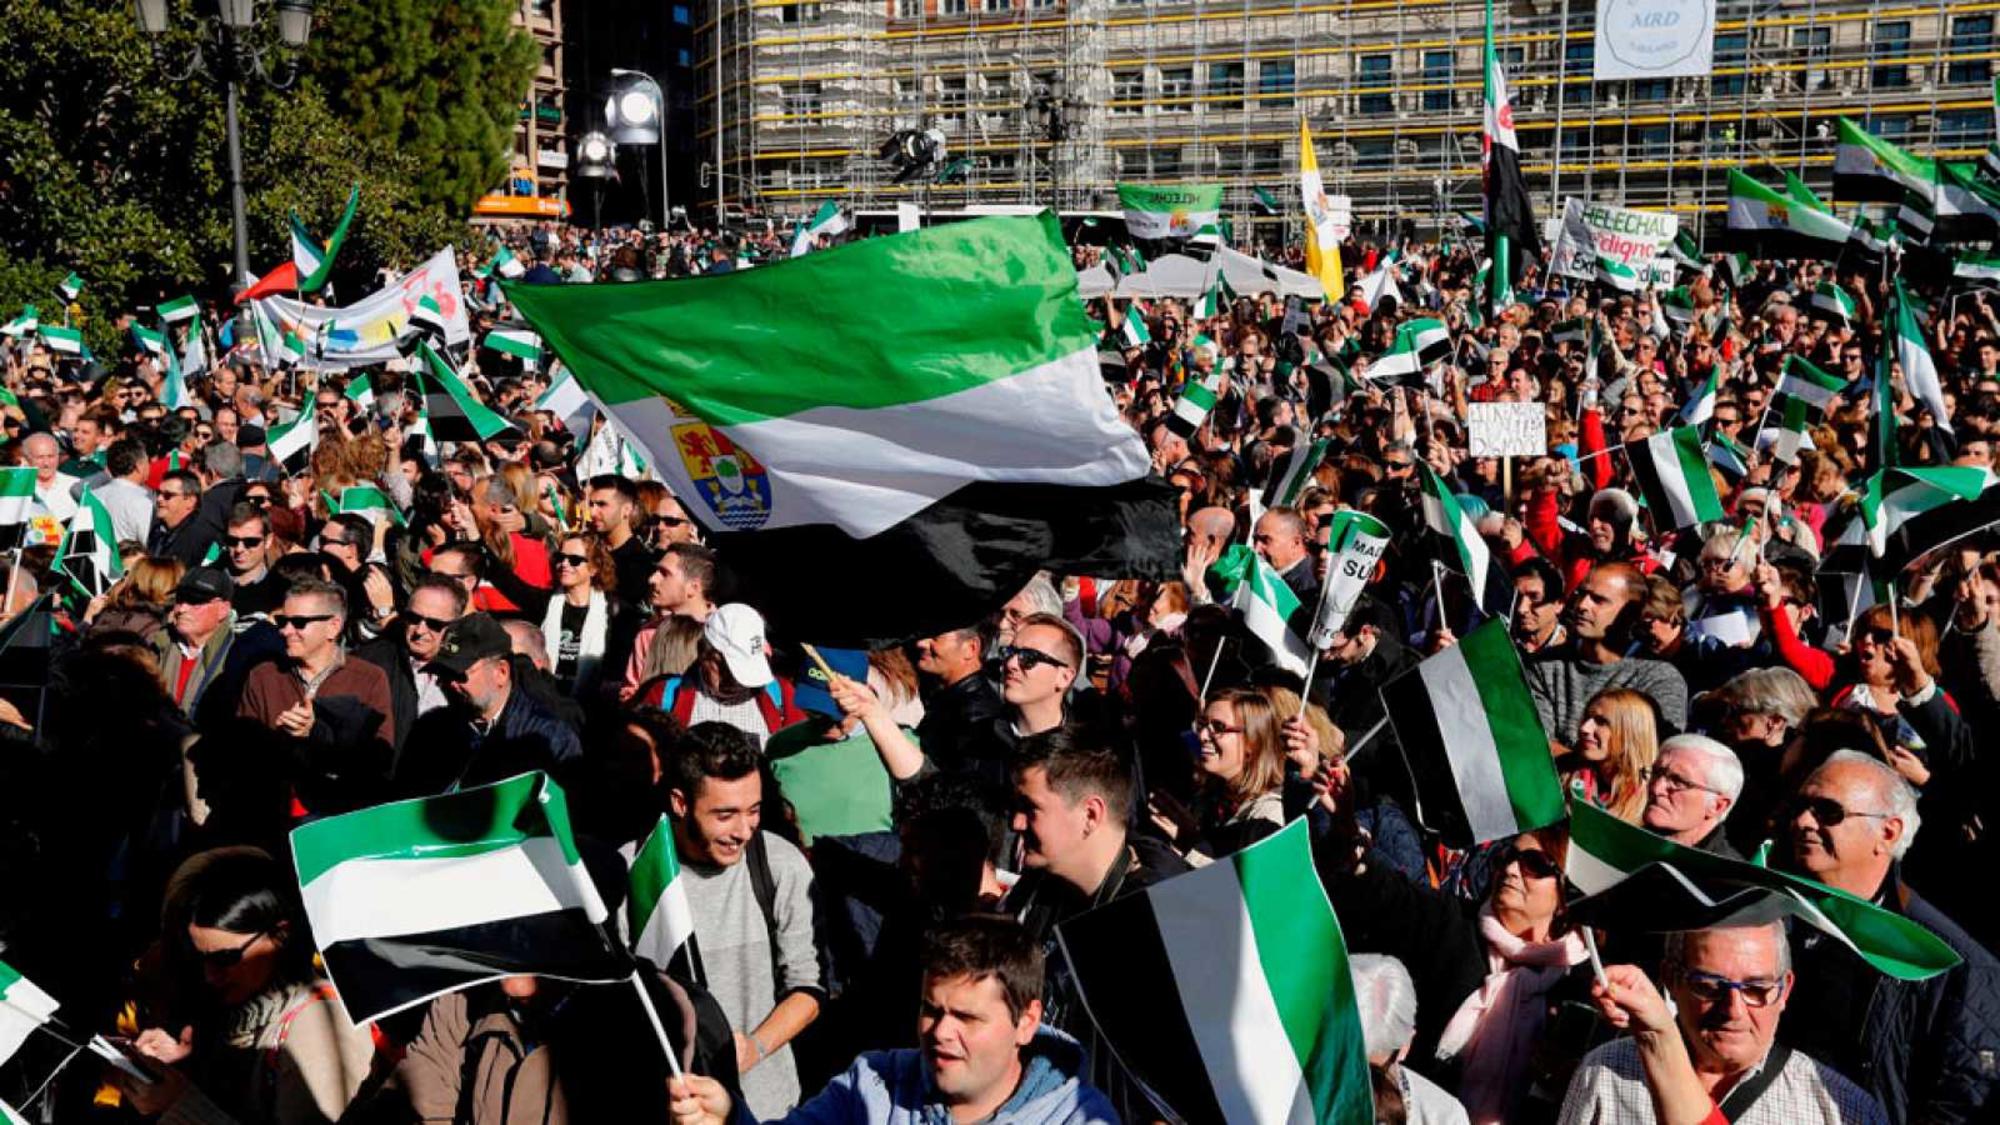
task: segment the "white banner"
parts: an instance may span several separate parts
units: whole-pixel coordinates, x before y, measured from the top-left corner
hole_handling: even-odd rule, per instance
[[[1331,217],[1333,238],[1343,242],[1349,237],[1352,228],[1353,214],[1351,197],[1346,195],[1332,195],[1328,197],[1329,210]]]
[[[1546,409],[1541,402],[1488,402],[1468,404],[1468,438],[1470,455],[1475,458],[1523,456],[1541,456],[1547,453]]]
[[[1599,0],[1593,71],[1593,81],[1708,76],[1712,71],[1716,0]]]
[[[1564,208],[1554,243],[1551,271],[1563,276],[1587,279],[1595,278],[1597,259],[1603,258],[1631,268],[1645,280],[1653,274],[1654,260],[1665,257],[1678,232],[1678,217],[1672,213],[1643,211],[1568,197],[1564,201]],[[1665,272],[1664,285],[1671,287],[1674,277],[1672,269]]]
[[[447,247],[388,287],[342,308],[323,308],[284,298],[267,298],[261,303],[276,321],[280,333],[289,331],[305,344],[307,354],[302,366],[331,372],[399,359],[396,341],[416,306],[426,295],[434,299],[444,318],[447,343],[456,347],[472,340],[453,249]]]

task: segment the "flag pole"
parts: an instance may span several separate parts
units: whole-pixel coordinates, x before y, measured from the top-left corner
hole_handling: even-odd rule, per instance
[[[1309,695],[1314,674],[1321,655],[1321,649],[1315,644],[1310,646],[1312,650],[1300,695],[1301,702],[1295,718],[1302,718],[1306,713],[1309,703]],[[1325,603],[1331,582],[1322,580],[1313,616],[1313,626],[1316,627]],[[1204,699],[1207,692],[1204,688]]]
[[[1199,697],[1197,701],[1199,707],[1204,706],[1214,677],[1218,668],[1222,653],[1229,639],[1226,635],[1218,638],[1215,650],[1211,658],[1211,662],[1203,680]]]
[[[685,1077],[679,1060],[672,1047],[660,1016],[641,976],[641,970],[635,967],[629,979],[636,991],[668,1064],[672,1077],[677,1078]]]

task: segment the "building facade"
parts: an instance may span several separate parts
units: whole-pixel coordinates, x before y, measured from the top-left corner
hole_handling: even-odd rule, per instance
[[[522,102],[512,139],[507,180],[474,204],[474,217],[498,220],[552,218],[566,213],[570,152],[564,54],[563,0],[518,0],[512,22],[530,32],[539,53],[536,70]]]
[[[1114,208],[1117,182],[1221,182],[1238,232],[1256,223],[1267,237],[1296,224],[1298,118],[1310,121],[1329,190],[1354,197],[1356,220],[1433,230],[1456,212],[1478,213],[1483,5],[1479,0],[1193,0],[712,0],[696,33],[701,138],[728,175],[706,207],[795,215],[831,198],[864,209],[924,198],[939,208],[972,203],[1052,203],[1065,209]],[[1916,151],[1971,157],[1993,139],[1997,2],[1938,0],[1909,5],[1851,0],[1717,0],[1713,73],[1706,78],[1593,82],[1595,3],[1528,0],[1496,6],[1498,49],[1511,84],[1525,170],[1542,216],[1558,194],[1675,210],[1690,219],[1722,213],[1729,167],[1793,170],[1820,188],[1831,182],[1835,118],[1843,114]],[[936,128],[947,137],[948,159],[970,158],[963,174],[930,186],[894,185],[876,149],[897,128]],[[1293,215],[1259,216],[1255,193],[1261,187]]]

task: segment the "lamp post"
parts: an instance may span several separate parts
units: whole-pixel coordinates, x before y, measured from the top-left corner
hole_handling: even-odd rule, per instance
[[[615,158],[615,147],[607,136],[598,130],[584,135],[577,144],[579,159],[576,170],[577,178],[591,181],[593,204],[593,230],[601,230],[601,202],[605,179],[612,175]]]
[[[233,292],[240,292],[250,281],[247,226],[239,119],[241,85],[254,78],[277,90],[289,87],[297,75],[296,54],[309,42],[313,15],[312,0],[216,0],[213,12],[196,15],[197,40],[185,63],[177,69],[168,63],[161,49],[162,38],[169,29],[169,0],[136,0],[136,19],[140,30],[152,40],[155,59],[172,81],[183,81],[199,74],[222,82],[225,93],[225,126],[234,259]],[[268,14],[274,16],[277,41],[259,46],[253,37]],[[266,67],[266,56],[276,48],[282,50],[276,67]]]
[[[640,71],[624,68],[612,68],[611,73],[618,80],[605,110],[611,141],[620,144],[658,144],[661,181],[661,229],[666,230],[670,224],[670,212],[665,115],[666,105],[662,88],[652,76]]]

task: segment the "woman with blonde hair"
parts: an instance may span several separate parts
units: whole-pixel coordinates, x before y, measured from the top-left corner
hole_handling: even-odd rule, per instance
[[[89,636],[123,632],[148,639],[164,625],[173,593],[186,569],[179,561],[169,558],[141,557],[129,567],[124,577],[107,592],[90,602],[84,614]]]
[[[1222,690],[1211,696],[1195,726],[1198,741],[1196,810],[1188,810],[1163,792],[1155,794],[1152,817],[1191,865],[1201,866],[1235,852],[1278,830],[1286,821],[1283,795],[1287,758],[1285,717],[1267,690],[1245,687]]]
[[[1627,822],[1636,824],[1647,803],[1647,775],[1658,754],[1660,722],[1656,705],[1648,695],[1623,688],[1607,688],[1589,700],[1581,720],[1576,747],[1558,766],[1565,786],[1589,802]]]

